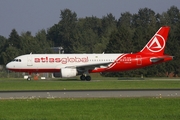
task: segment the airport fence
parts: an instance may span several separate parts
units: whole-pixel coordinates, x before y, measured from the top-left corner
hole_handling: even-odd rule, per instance
[[[7,71],[9,70],[5,71],[0,71],[0,78],[22,78],[26,79],[28,77],[28,73],[17,72]],[[43,79],[52,78],[52,74],[50,73],[42,73],[40,74],[32,73],[31,77],[35,79],[39,78],[37,79]]]
[[[0,66],[0,78],[22,78],[26,79],[28,77],[28,73],[16,72],[10,71],[5,68],[5,66],[1,65]],[[151,75],[145,76],[143,74],[139,75],[135,75],[134,77],[130,76],[132,77],[123,75],[122,76],[120,75],[121,76],[116,76],[118,80],[122,80],[126,78],[126,79],[130,79],[139,78],[144,79],[144,77],[146,78],[149,77],[147,78],[156,77],[165,77],[178,78],[178,76],[174,76],[174,75],[175,74],[171,73],[167,76],[168,75],[160,76],[149,76]],[[39,73],[34,73],[30,76],[33,78],[38,79],[36,78],[41,79],[45,79],[54,78],[52,74],[53,73],[43,73],[37,74]],[[92,74],[93,77],[102,77],[102,75],[98,74]]]
[[[3,65],[0,65],[0,78],[25,78],[25,80],[28,75],[28,73],[23,73],[25,72],[21,73],[23,72],[15,72],[7,70]],[[44,73],[38,74],[34,73],[30,76],[32,77],[36,77],[45,79],[46,78],[52,78],[52,74],[50,73]]]

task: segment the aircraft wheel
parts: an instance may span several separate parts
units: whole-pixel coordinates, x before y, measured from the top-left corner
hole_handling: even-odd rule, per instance
[[[85,75],[81,75],[80,78],[83,82],[86,78]]]
[[[91,76],[87,76],[85,77],[87,81],[90,81],[91,80]]]
[[[31,77],[29,77],[28,76],[27,81],[30,81],[31,79]]]

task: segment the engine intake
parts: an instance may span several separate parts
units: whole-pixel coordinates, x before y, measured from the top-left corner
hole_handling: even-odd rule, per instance
[[[56,77],[61,77],[65,78],[74,77],[77,75],[77,69],[75,68],[61,68],[61,69],[60,73],[53,73],[53,76]]]

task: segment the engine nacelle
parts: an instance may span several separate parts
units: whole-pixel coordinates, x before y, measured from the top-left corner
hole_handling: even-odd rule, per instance
[[[62,77],[61,73],[60,72],[57,72],[53,73],[53,76],[51,76],[57,78]]]
[[[75,77],[76,76],[78,72],[77,72],[76,68],[61,68],[61,72],[57,72],[52,74],[53,76],[53,77],[57,78],[62,77],[66,78],[71,77]]]
[[[61,76],[66,78],[71,77],[75,77],[77,75],[77,71],[76,68],[62,68],[61,71]]]

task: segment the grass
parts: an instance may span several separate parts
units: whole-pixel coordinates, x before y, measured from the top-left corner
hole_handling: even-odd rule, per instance
[[[0,120],[155,120],[180,120],[180,111],[179,107],[180,105],[180,98],[80,98],[70,98],[68,99],[10,99],[12,100],[4,99],[0,99]],[[89,82],[85,81],[80,81],[76,79],[59,79],[31,81],[27,81],[23,79],[0,78],[0,91],[17,90],[73,90],[107,89],[169,89],[173,89],[180,88],[180,80],[176,79],[161,79],[129,80],[118,80],[114,78],[102,80],[93,80]]]
[[[180,102],[180,98],[151,98],[92,98],[90,99],[35,99],[29,100],[31,99],[23,100],[0,100],[0,120],[156,120],[180,120],[180,108],[179,110]]]
[[[157,80],[152,79],[140,80],[119,80],[115,79],[103,80],[93,80],[89,82],[85,81],[81,81],[74,79],[63,80],[59,79],[45,80],[40,80],[36,81],[32,80],[33,81],[27,81],[23,79],[14,79],[0,78],[0,91],[17,90],[89,90],[96,89],[100,90],[107,89],[179,89],[180,87],[180,80],[174,79],[169,80],[165,79]]]

